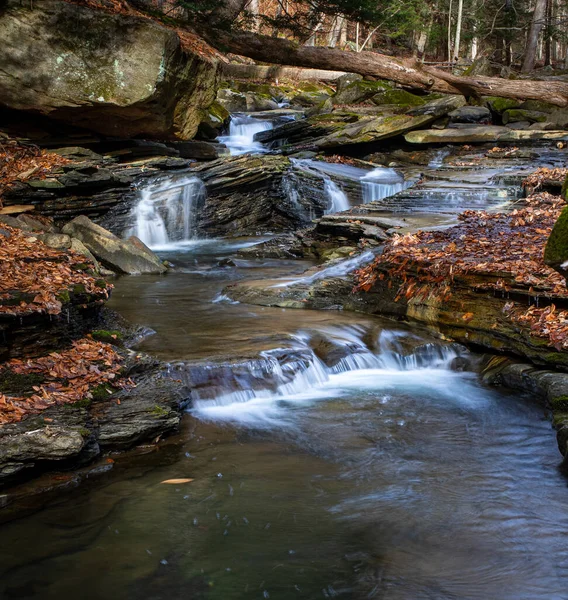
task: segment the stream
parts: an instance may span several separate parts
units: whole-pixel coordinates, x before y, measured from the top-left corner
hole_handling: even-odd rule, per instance
[[[118,278],[109,306],[131,321],[155,330],[138,348],[169,362],[173,375],[196,383],[196,391],[181,430],[156,451],[150,447],[128,457],[117,456],[114,469],[51,501],[38,511],[1,526],[0,597],[49,599],[200,600],[323,598],[406,600],[560,600],[568,597],[568,493],[548,415],[531,397],[483,386],[476,372],[477,356],[409,326],[374,317],[338,311],[307,311],[242,305],[231,301],[221,293],[226,284],[243,279],[267,279],[283,286],[302,277],[310,262],[243,258],[237,252],[266,238],[202,240],[167,234],[168,218],[190,228],[193,197],[203,190],[190,179],[193,192],[174,202],[168,192],[159,215],[151,193],[169,191],[168,183],[142,192],[135,230],[177,268],[166,276],[150,275]],[[351,172],[351,179],[393,186],[390,194],[413,190],[390,169],[368,174]],[[248,130],[235,131],[235,153],[255,143]],[[321,171],[323,187],[337,167]],[[186,483],[162,484],[167,479],[191,478]],[[367,203],[385,198],[368,190]],[[333,189],[332,203],[344,202]],[[335,274],[350,270],[340,264]],[[447,200],[454,214],[456,201]]]

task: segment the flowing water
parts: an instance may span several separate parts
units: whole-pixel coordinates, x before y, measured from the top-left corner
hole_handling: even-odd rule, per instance
[[[375,318],[332,311],[300,311],[233,304],[221,293],[226,284],[241,278],[289,279],[309,265],[295,262],[238,259],[236,251],[254,240],[196,240],[172,246],[161,255],[177,265],[175,273],[119,278],[110,304],[127,318],[157,331],[140,346],[170,362],[172,374],[195,385],[194,402],[180,433],[152,452],[151,447],[132,457],[116,455],[114,468],[34,513],[1,526],[0,597],[8,599],[219,600],[323,598],[410,600],[558,600],[568,597],[568,491],[547,414],[529,398],[483,386],[474,371],[476,356],[405,327]],[[165,486],[160,482],[173,478],[192,478],[191,482]],[[231,256],[236,266],[221,266]]]
[[[194,176],[183,175],[175,177],[162,178],[143,187],[138,192],[138,199],[134,207],[133,214],[134,225],[128,234],[135,235],[148,246],[155,249],[165,248],[172,244],[192,239],[195,235],[194,225],[197,207],[205,200],[206,192],[203,182]]]
[[[229,149],[231,155],[238,155],[248,153],[262,153],[268,150],[259,142],[254,141],[255,134],[271,129],[274,125],[273,121],[259,119],[246,115],[234,115],[231,120],[230,125],[229,134],[218,138],[220,142],[225,144]]]

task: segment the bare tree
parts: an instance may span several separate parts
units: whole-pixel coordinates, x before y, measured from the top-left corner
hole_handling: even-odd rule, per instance
[[[522,69],[523,72],[529,72],[534,69],[539,42],[540,35],[544,26],[547,6],[547,0],[536,0],[536,4],[534,10],[529,33],[527,43]]]

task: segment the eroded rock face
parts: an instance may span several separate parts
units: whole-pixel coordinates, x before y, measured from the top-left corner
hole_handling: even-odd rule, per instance
[[[147,19],[97,11],[58,0],[46,0],[34,3],[6,0],[0,18],[0,64],[0,104],[13,109],[36,112],[108,135],[189,139],[195,135],[204,112],[215,99],[216,63],[204,59],[183,48],[176,33]]]

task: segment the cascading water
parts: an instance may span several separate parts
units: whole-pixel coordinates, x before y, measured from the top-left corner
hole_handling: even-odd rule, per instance
[[[324,175],[324,191],[329,200],[328,208],[324,213],[329,214],[343,211],[349,209],[350,207],[349,201],[345,193],[339,186],[328,177]]]
[[[195,228],[196,208],[205,200],[206,192],[203,182],[195,177],[189,176],[176,179],[169,179],[148,185],[139,190],[139,200],[134,209],[134,226],[128,233],[135,235],[148,246],[152,248],[160,248],[175,242],[187,241],[195,237]]]
[[[304,173],[310,176],[312,180],[316,177],[323,183],[323,192],[328,201],[325,215],[346,210],[354,205],[383,199],[392,196],[413,185],[413,181],[407,181],[394,169],[381,167],[370,171],[350,165],[331,163],[307,159],[291,159],[292,167],[288,179],[293,183],[288,187],[297,199],[310,183],[300,174]],[[339,179],[341,183],[341,188],[335,180],[331,178]]]
[[[420,344],[419,339],[402,332],[382,331],[375,345],[376,351],[371,350],[363,339],[367,332],[357,327],[330,327],[321,330],[301,332],[294,336],[291,348],[279,348],[260,353],[259,358],[239,363],[218,365],[172,365],[170,376],[184,380],[192,388],[193,410],[203,418],[256,421],[269,420],[274,413],[274,402],[324,398],[341,394],[336,387],[338,380],[343,387],[348,383],[349,373],[359,372],[357,377],[369,375],[412,378],[419,384],[425,372],[447,372],[451,376],[452,363],[466,351],[458,345]]]
[[[381,167],[373,170],[361,179],[363,202],[366,204],[373,201],[378,201],[396,194],[409,187],[411,183],[404,180],[397,172],[390,168],[383,168]]]
[[[256,134],[273,128],[273,122],[271,121],[257,119],[246,115],[238,115],[233,117],[231,121],[228,136],[219,136],[219,141],[223,143],[229,148],[230,154],[234,156],[247,153],[260,153],[268,151],[261,143],[253,141]]]

